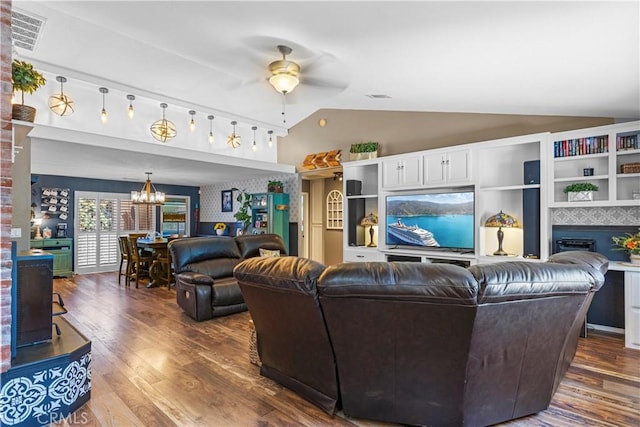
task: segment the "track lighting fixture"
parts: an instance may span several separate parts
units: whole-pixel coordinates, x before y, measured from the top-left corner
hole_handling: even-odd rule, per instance
[[[212,127],[213,125],[214,115],[210,115],[207,117],[210,122],[210,130],[208,140],[210,144],[213,144],[214,142],[214,137]]]
[[[256,136],[256,132],[257,128],[256,126],[252,126],[253,136],[253,142],[252,149],[253,151],[257,151]]]
[[[150,129],[153,137],[157,140],[161,142],[165,142],[170,139],[177,135],[177,131],[175,125],[170,121],[166,120],[165,116],[165,112],[168,105],[165,103],[161,103],[160,105],[163,110],[163,114],[162,119],[157,121],[152,124]]]
[[[268,144],[268,145],[270,149],[273,145],[273,140],[272,138],[273,130],[268,130],[269,137]]]
[[[105,106],[105,99],[106,95],[109,91],[108,88],[103,87],[99,87],[99,92],[102,93],[102,101],[101,120],[104,125],[107,121],[107,112]]]
[[[191,110],[188,112],[191,117],[189,124],[190,131],[193,132],[195,129],[195,121],[194,119],[196,112],[197,111]]]
[[[50,109],[56,114],[60,116],[68,116],[74,112],[74,103],[73,99],[63,93],[63,84],[68,80],[62,76],[57,76],[56,81],[60,82],[60,93],[50,96],[48,103]]]
[[[126,95],[126,97],[129,101],[129,105],[128,107],[127,114],[129,119],[133,119],[134,115],[134,108],[132,102],[134,99],[135,101],[135,96],[130,94]]]
[[[237,125],[237,121],[232,121],[231,124],[233,128],[232,134],[228,136],[227,140],[227,144],[234,149],[239,147],[241,144],[241,140],[240,136],[236,134],[235,126]]]

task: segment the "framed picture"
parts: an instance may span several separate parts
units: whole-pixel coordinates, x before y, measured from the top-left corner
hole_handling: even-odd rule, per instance
[[[225,190],[221,191],[221,211],[224,212],[232,212],[233,210],[233,191],[231,190]]]

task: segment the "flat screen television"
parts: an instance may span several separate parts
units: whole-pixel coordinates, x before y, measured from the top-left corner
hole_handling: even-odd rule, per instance
[[[385,225],[386,243],[389,247],[406,246],[433,249],[443,249],[461,252],[474,252],[474,192],[467,190],[458,191],[454,190],[434,191],[406,194],[386,195],[386,220]]]

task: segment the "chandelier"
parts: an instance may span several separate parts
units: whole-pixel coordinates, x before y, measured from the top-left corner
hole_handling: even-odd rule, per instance
[[[177,131],[175,125],[170,121],[166,120],[165,115],[165,111],[168,105],[165,103],[161,103],[160,105],[163,110],[163,114],[162,119],[157,121],[152,124],[150,129],[153,137],[157,140],[163,143],[177,135]]]
[[[150,176],[153,172],[145,172],[147,179],[141,190],[142,191],[131,191],[131,203],[134,204],[159,205],[163,205],[165,201],[165,193],[157,191],[153,185],[150,180]]]

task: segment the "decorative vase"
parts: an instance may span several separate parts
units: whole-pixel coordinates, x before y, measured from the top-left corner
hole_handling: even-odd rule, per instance
[[[636,265],[640,266],[640,255],[630,254],[630,263]]]
[[[217,229],[215,230],[217,235],[220,236],[224,234],[224,230],[222,229]]]
[[[571,202],[576,202],[593,201],[593,191],[581,191],[579,192],[568,192],[568,201]]]

